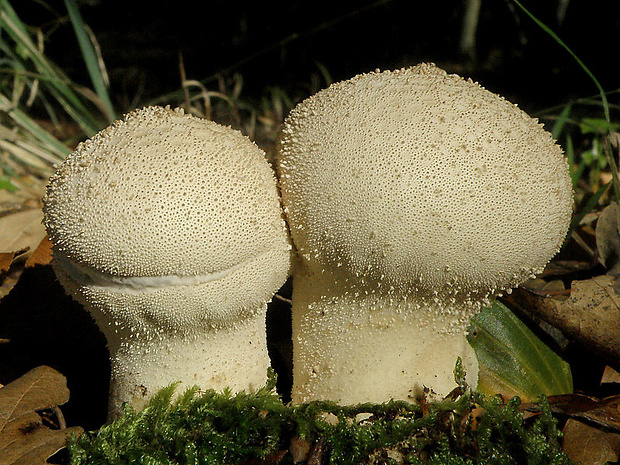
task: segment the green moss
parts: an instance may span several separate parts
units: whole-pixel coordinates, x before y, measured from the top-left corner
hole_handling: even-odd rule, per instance
[[[256,393],[200,392],[192,388],[174,400],[175,385],[162,390],[141,413],[126,407],[120,419],[95,431],[70,440],[71,465],[128,464],[162,465],[167,464],[292,464],[293,459],[289,451],[292,441],[306,446],[306,451],[297,453],[302,460],[334,465],[385,464],[490,465],[518,464],[539,465],[572,463],[560,448],[560,434],[545,397],[540,398],[541,413],[529,423],[523,420],[518,397],[506,403],[500,397],[486,397],[463,386],[448,399],[420,406],[401,401],[392,401],[382,404],[364,404],[343,407],[329,402],[313,402],[295,406],[283,404],[275,393],[275,377],[271,375],[268,384]]]

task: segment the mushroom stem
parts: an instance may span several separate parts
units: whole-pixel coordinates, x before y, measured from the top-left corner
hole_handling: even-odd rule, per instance
[[[330,400],[345,404],[365,402],[383,402],[388,398],[418,400],[425,392],[445,397],[456,385],[453,372],[457,358],[461,357],[467,376],[467,381],[474,389],[477,385],[478,365],[474,351],[466,340],[466,321],[472,310],[466,308],[440,309],[421,308],[418,300],[374,292],[367,292],[360,284],[337,288],[334,283],[342,282],[329,272],[313,274],[298,274],[294,276],[292,305],[294,382],[292,396],[294,402],[299,403],[317,399]],[[459,317],[457,324],[454,315]]]
[[[111,377],[108,418],[113,419],[118,418],[122,404],[127,401],[136,410],[143,409],[149,398],[159,390],[169,385],[170,380],[182,380],[177,388],[177,393],[195,385],[220,391],[229,388],[234,392],[256,390],[267,382],[267,371],[270,364],[267,349],[265,331],[265,308],[254,315],[229,327],[219,328],[191,335],[162,333],[149,340],[142,335],[131,335],[120,338],[118,332],[112,329],[105,331],[108,342],[112,370]]]

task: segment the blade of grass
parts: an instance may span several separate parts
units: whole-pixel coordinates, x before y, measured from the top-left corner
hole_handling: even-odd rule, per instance
[[[30,106],[32,100],[36,97],[45,109],[50,120],[56,125],[61,124],[54,106],[43,92],[38,92],[40,85],[39,75],[28,70],[14,52],[14,47],[12,47],[0,37],[0,54],[3,53],[7,59],[0,61],[0,74],[10,74],[14,76],[13,95],[10,101],[15,102],[20,101],[20,96],[16,94],[16,86],[15,81],[19,80],[22,85],[26,85],[29,89],[30,97],[26,103],[26,107]]]
[[[65,4],[72,24],[88,71],[96,93],[99,98],[104,104],[108,121],[111,122],[116,119],[116,115],[108,93],[108,87],[104,73],[103,61],[96,51],[92,41],[86,31],[87,29],[83,21],[78,8],[74,0],[65,0]]]
[[[565,126],[572,109],[572,103],[567,103],[564,107],[561,113],[557,118],[553,126],[551,131],[553,138],[557,140],[562,132]]]
[[[552,37],[560,46],[566,50],[593,82],[597,88],[600,96],[604,114],[606,121],[611,125],[610,113],[608,100],[605,92],[601,84],[587,66],[557,34],[535,16],[517,0],[511,0],[544,31]],[[620,181],[618,178],[618,171],[616,162],[610,150],[606,150],[606,155],[611,168],[612,180],[612,184],[616,201],[620,202]]]
[[[582,160],[575,168],[576,159],[575,161],[575,152],[574,147],[573,140],[570,134],[567,134],[565,144],[566,145],[565,150],[570,170],[570,174],[572,181],[573,189],[576,190],[579,181],[586,167],[586,163]]]
[[[39,125],[21,110],[15,107],[9,99],[0,93],[0,109],[6,113],[15,123],[19,127],[23,129],[26,133],[30,134],[47,148],[47,150],[58,158],[53,162],[61,162],[70,151],[67,146],[55,138],[47,131]]]
[[[12,153],[14,157],[20,160],[20,162],[41,171],[49,170],[50,165],[42,161],[39,156],[35,155],[27,149],[9,141],[0,139],[0,150]]]
[[[579,65],[582,69],[590,78],[596,86],[599,92],[602,102],[606,120],[610,123],[610,118],[609,107],[605,91],[604,90],[599,82],[594,75],[585,64],[552,29],[547,26],[535,16],[518,1],[520,0],[513,0],[513,2],[541,28],[555,40],[560,46],[564,48]]]

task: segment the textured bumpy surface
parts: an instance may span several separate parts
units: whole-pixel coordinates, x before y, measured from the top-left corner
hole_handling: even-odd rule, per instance
[[[494,297],[540,272],[560,247],[572,214],[572,186],[563,152],[539,123],[512,104],[475,83],[447,73],[431,64],[422,64],[409,69],[364,74],[335,84],[303,101],[289,115],[282,129],[277,161],[284,207],[294,243],[301,257],[293,282],[294,381],[293,398],[298,401],[326,398],[347,403],[415,397],[425,386],[444,396],[455,386],[452,372],[457,356],[462,358],[471,385],[477,384],[477,361],[463,334],[470,316]]]
[[[89,310],[108,339],[112,369],[109,418],[117,416],[124,401],[139,409],[155,391],[177,381],[206,388],[239,390],[257,388],[265,382],[269,360],[266,344],[265,315],[267,304],[288,276],[291,249],[279,201],[275,176],[262,151],[238,131],[168,108],[150,107],[132,112],[78,147],[51,178],[44,201],[45,224],[54,247],[53,266],[63,287]]]
[[[290,248],[277,194],[274,175],[264,158],[264,153],[238,131],[174,110],[158,107],[149,107],[132,113],[79,146],[51,179],[45,200],[45,223],[54,246],[56,269],[74,294],[84,300],[101,304],[113,313],[122,313],[126,323],[147,330],[192,329],[197,325],[212,326],[234,321],[239,313],[253,312],[269,299],[286,278]]]
[[[512,288],[542,269],[562,244],[572,212],[572,187],[563,153],[540,124],[514,105],[474,83],[449,74],[429,63],[411,68],[366,74],[335,84],[302,102],[291,112],[282,131],[279,164],[283,199],[294,242],[308,265],[315,267],[339,266],[373,281],[426,294],[438,292],[462,299],[478,299]]]

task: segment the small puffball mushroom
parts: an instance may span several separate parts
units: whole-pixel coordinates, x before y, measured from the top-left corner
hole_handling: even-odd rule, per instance
[[[334,84],[300,103],[288,116],[281,131],[277,163],[283,206],[300,260],[293,272],[293,354],[294,374],[293,401],[326,399],[349,404],[368,401],[383,402],[391,398],[415,400],[426,387],[441,397],[455,388],[453,372],[457,358],[461,356],[469,384],[476,387],[478,367],[475,354],[465,338],[469,318],[482,306],[541,271],[562,244],[572,213],[572,187],[564,154],[538,122],[512,104],[475,83],[447,73],[430,63],[405,69],[365,74]]]
[[[207,388],[240,390],[257,388],[265,383],[269,361],[266,344],[265,316],[267,303],[287,278],[290,262],[290,246],[277,191],[275,175],[262,150],[236,130],[168,108],[150,107],[134,111],[77,147],[51,178],[44,200],[45,225],[53,245],[53,268],[67,292],[86,307],[107,337],[111,357],[110,418],[116,417],[124,401],[139,409],[156,390],[175,382]]]

